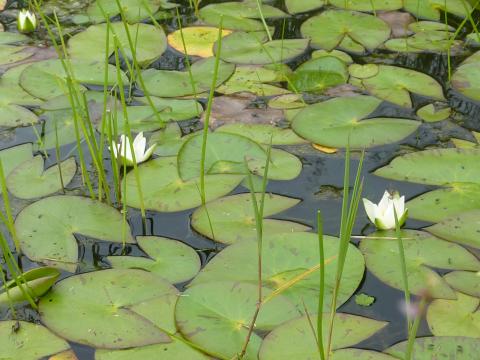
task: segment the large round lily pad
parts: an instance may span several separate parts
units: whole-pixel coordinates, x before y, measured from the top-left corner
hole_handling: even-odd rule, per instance
[[[316,332],[313,333],[308,317],[305,316],[289,321],[276,328],[267,336],[262,344],[259,355],[259,360],[288,360],[292,359],[301,360],[316,359],[319,357],[318,350],[318,346],[316,342]],[[332,338],[332,350],[334,350],[354,345],[368,338],[386,326],[388,323],[354,315],[338,313],[335,316]],[[323,341],[325,345],[328,341],[330,313],[323,313]],[[309,314],[311,322],[316,325],[318,315],[314,314]],[[333,359],[338,359],[334,354]]]
[[[461,360],[476,360],[480,351],[480,340],[471,338],[459,337],[427,337],[417,338],[414,343],[413,351],[415,360],[450,359]],[[407,349],[407,340],[384,350],[389,354],[401,359],[403,358]]]
[[[196,275],[200,268],[201,263],[198,254],[190,247],[179,241],[161,237],[149,236],[139,236],[136,239],[140,248],[151,258],[128,256],[108,256],[107,260],[111,263],[113,268],[133,268],[146,270],[158,275],[172,283],[177,283],[187,281]]]
[[[32,143],[26,143],[24,144],[18,145],[10,148],[4,149],[0,151],[0,159],[2,166],[5,178],[7,178],[12,171],[18,166],[23,163],[33,158],[33,148]]]
[[[250,193],[244,193],[221,198],[197,209],[192,216],[192,227],[201,234],[216,241],[229,244],[239,241],[251,240],[255,240],[257,236],[255,218],[251,195]],[[264,210],[264,217],[268,217],[292,207],[299,203],[300,200],[273,194],[267,194],[265,197]],[[309,227],[294,222],[271,219],[263,219],[263,231],[265,235],[306,231]],[[257,194],[257,202],[261,199]]]
[[[445,281],[430,267],[454,270],[465,270],[476,271],[480,270],[480,261],[473,255],[461,246],[442,240],[423,232],[407,230],[401,232],[403,243],[410,294],[421,295],[426,289],[433,298],[454,299],[456,294]],[[398,244],[394,231],[380,231],[372,234],[360,242],[360,249],[364,255],[367,267],[374,275],[387,284],[402,291],[404,287]]]
[[[403,0],[329,0],[330,4],[342,8],[350,10],[361,11],[390,11],[399,9],[403,7]]]
[[[145,87],[148,94],[163,97],[173,97],[199,94],[209,90],[212,85],[212,78],[214,73],[215,63],[215,58],[211,57],[193,63],[191,67],[191,73],[193,80],[193,85],[188,71],[177,71],[149,69],[144,71],[142,75]],[[236,66],[221,61],[218,70],[216,86],[218,86],[227,80],[234,72]]]
[[[319,270],[313,268],[319,264],[318,241],[316,234],[301,232],[265,235],[263,242],[262,267],[262,276],[263,286],[274,291],[279,291],[300,309],[304,309],[304,303],[310,313],[314,313],[318,308],[319,286]],[[258,280],[257,243],[253,241],[242,241],[234,244],[225,249],[212,259],[193,281],[192,284],[208,283],[214,281],[227,280],[237,282],[245,282],[256,284]],[[355,246],[349,245],[341,284],[338,296],[337,307],[349,299],[355,291],[363,278],[364,268],[364,260],[361,254]],[[326,236],[324,242],[326,264],[325,269],[325,282],[324,311],[329,312],[337,268],[338,238]],[[293,281],[287,289],[289,281]]]
[[[256,310],[258,288],[255,284],[224,281],[218,281],[191,286],[179,299],[176,307],[175,318],[179,329],[186,339],[200,347],[210,354],[217,357],[230,359],[241,351],[248,332],[248,327]],[[261,307],[255,326],[256,331],[268,331],[279,325],[285,321],[294,318],[300,314],[296,307],[280,294]],[[251,337],[244,359],[249,360],[257,359],[262,338],[254,332]],[[269,290],[265,288],[263,293],[268,294]]]
[[[69,340],[94,347],[114,349],[120,349],[162,343],[167,343],[171,341],[167,333],[175,332],[173,315],[176,299],[178,295],[176,289],[166,281],[150,273],[140,270],[120,270],[113,269],[87,273],[70,277],[56,284],[49,293],[40,300],[39,307],[41,317],[46,326],[58,334]]]
[[[177,161],[177,157],[163,157],[146,162],[138,167],[138,171],[144,199],[144,204],[147,209],[163,212],[174,212],[188,209],[196,207],[202,204],[202,200],[200,194],[200,180],[199,176],[186,180],[182,180],[178,174]],[[205,175],[205,182],[206,202],[210,201],[227,194],[235,188],[241,182],[244,177],[243,175],[222,174]],[[127,204],[138,209],[141,205],[138,190],[137,179],[134,172],[130,172],[126,178]]]
[[[44,171],[44,161],[42,156],[38,155],[15,168],[10,174],[7,179],[7,186],[10,192],[16,197],[24,199],[32,199],[46,196],[56,192],[62,190],[62,184],[61,179],[63,179],[63,185],[67,186],[73,178],[77,170],[76,162],[74,157],[68,159],[60,163],[60,166],[54,165]],[[60,179],[60,168],[62,177]]]
[[[447,149],[434,149],[411,153],[395,158],[390,164],[375,171],[375,175],[391,179],[431,185],[445,185],[462,182],[465,183],[480,183],[480,168],[477,162],[480,155],[480,150],[476,149],[463,149],[449,148]]]
[[[127,34],[123,22],[118,22],[110,24],[109,41],[109,45],[108,49],[106,48],[107,24],[92,25],[85,30],[73,36],[68,43],[68,53],[74,59],[83,59],[94,60],[104,62],[106,54],[109,55],[113,54],[115,47],[114,34],[120,47],[119,51],[127,58],[132,59],[132,52],[130,48]],[[148,65],[161,56],[166,49],[167,45],[167,40],[164,32],[162,28],[147,24],[140,23],[133,25],[127,25],[135,48],[136,59],[139,65],[143,67]],[[117,79],[114,76],[109,79]]]
[[[0,104],[0,127],[8,128],[12,128],[24,126],[30,126],[35,124],[38,122],[38,118],[36,114],[29,110],[21,106],[13,104]]]
[[[480,77],[477,71],[478,67],[480,63],[480,52],[477,52],[469,58],[456,69],[452,76],[451,82],[453,87],[458,91],[467,97],[472,99],[476,101],[480,101]]]
[[[449,285],[456,290],[462,293],[472,296],[476,297],[480,297],[480,272],[457,271],[453,271],[445,275],[444,278]]]
[[[0,345],[2,358],[9,359],[36,360],[53,355],[69,349],[69,344],[64,340],[52,333],[43,326],[23,321],[18,322],[19,328],[15,331],[17,325],[16,321],[10,320],[0,322]]]
[[[434,225],[427,228],[428,231],[437,236],[450,241],[480,249],[480,238],[478,234],[480,233],[480,208],[451,216]]]
[[[192,56],[209,57],[214,56],[213,49],[213,45],[218,39],[220,29],[215,27],[199,26],[194,26],[190,27],[185,27],[168,35],[168,44],[181,53],[185,53],[185,48],[188,55]],[[226,36],[230,34],[231,30],[222,30],[222,36]]]
[[[126,234],[123,233],[124,225],[122,215],[113,208],[102,203],[88,198],[73,196],[53,196],[38,201],[24,208],[17,217],[15,221],[15,226],[22,250],[30,259],[51,264],[56,267],[68,270],[75,271],[78,259],[78,246],[75,234],[91,237],[96,239],[121,243],[122,242],[133,243],[134,241],[130,233],[128,223]]]
[[[380,105],[381,100],[367,96],[356,96],[335,98],[306,107],[297,114],[293,120],[292,125],[293,130],[302,137],[314,143],[332,147],[345,147],[349,144],[351,148],[359,148],[370,147],[398,142],[415,131],[421,123],[417,121],[397,118],[385,118],[381,117],[362,120],[367,117]]]
[[[358,12],[341,10],[327,10],[318,15],[310,18],[302,24],[301,29],[303,36],[311,39],[312,46],[328,50],[332,50],[338,46],[348,51],[363,52],[365,49],[372,50],[379,46],[390,37],[390,28],[383,20],[371,15]]]
[[[267,33],[263,32],[235,32],[225,37],[222,41],[222,46],[220,56],[222,60],[233,63],[240,64],[256,64],[260,65],[264,64],[281,63],[286,62],[300,55],[306,50],[309,41],[305,39],[289,39],[268,41]]]
[[[295,0],[285,0],[285,5],[287,9],[290,14],[294,14],[306,12],[320,8],[324,5],[325,5],[326,1],[324,0],[305,0],[301,1]]]

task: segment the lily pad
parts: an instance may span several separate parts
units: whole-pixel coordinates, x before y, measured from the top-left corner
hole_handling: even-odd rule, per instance
[[[150,96],[150,99],[154,106],[159,109],[164,109],[158,115],[164,122],[171,121],[177,121],[188,120],[196,117],[201,115],[203,111],[202,105],[197,100],[183,99],[159,98],[160,97]],[[144,97],[134,97],[135,101],[137,101],[145,105],[150,105],[148,100]]]
[[[13,279],[2,285],[2,291],[0,294],[0,304],[6,304],[25,301],[28,300],[24,293],[28,293],[32,299],[37,299],[48,291],[58,278],[60,275],[60,271],[54,268],[44,267],[31,269],[20,276],[21,287],[17,285],[17,282]]]
[[[445,120],[449,118],[452,112],[452,108],[445,106],[436,108],[435,104],[429,104],[422,107],[417,111],[417,115],[423,120],[427,122],[437,122]]]
[[[303,232],[276,234],[266,232],[263,240],[262,269],[262,276],[263,286],[281,294],[302,310],[306,307],[311,314],[318,310],[319,288],[319,271],[314,269],[319,264],[318,243],[318,238],[315,234]],[[207,283],[226,280],[236,282],[258,284],[258,263],[255,255],[258,251],[256,241],[246,240],[235,243],[222,251],[205,266],[193,281],[192,285]],[[339,289],[337,305],[339,307],[350,298],[359,285],[363,277],[365,267],[362,255],[355,246],[349,244],[342,281]],[[334,237],[324,236],[324,243],[326,264],[325,269],[325,278],[324,311],[329,312],[331,305],[331,299],[336,277],[338,247],[339,239]]]
[[[0,31],[0,44],[12,44],[27,41],[31,40],[28,36],[18,33],[8,32],[4,32]]]
[[[222,41],[222,46],[220,56],[222,60],[233,63],[254,65],[273,64],[286,62],[302,54],[307,48],[309,41],[306,39],[288,39],[268,41],[268,38],[265,32],[235,32],[225,37]]]
[[[305,143],[305,140],[296,135],[291,129],[278,127],[266,124],[253,124],[234,123],[221,126],[215,131],[241,135],[251,139],[256,142],[261,144],[268,145],[271,143],[273,145],[293,145]]]
[[[434,301],[429,305],[426,317],[430,331],[436,336],[459,336],[476,338],[480,338],[480,313],[478,310],[480,303],[480,298],[470,296],[456,292],[457,300],[450,300],[438,299]]]
[[[18,166],[23,163],[33,158],[33,148],[32,143],[26,143],[24,144],[18,145],[10,148],[4,149],[0,151],[0,161],[1,161],[5,178],[7,178],[12,171]]]
[[[294,179],[298,177],[302,170],[302,163],[300,159],[294,155],[284,150],[275,148],[271,150],[268,174],[268,178],[272,180],[282,180],[286,181]],[[248,163],[248,168],[250,172],[262,178],[265,172],[266,160],[259,158],[253,158]],[[263,149],[267,150],[266,145]]]
[[[144,198],[144,204],[147,209],[163,212],[173,212],[185,210],[196,207],[202,204],[200,193],[199,172],[197,177],[185,181],[178,175],[177,158],[173,157],[163,157],[146,162],[138,167],[138,172]],[[225,174],[205,175],[206,202],[211,201],[227,194],[235,188],[242,180],[244,176]],[[127,204],[132,207],[140,208],[140,201],[138,193],[137,180],[134,173],[130,172],[126,177]]]
[[[20,46],[4,45],[0,44],[0,66],[10,65],[10,64],[18,62],[26,59],[32,56],[34,54],[31,52],[25,51],[26,47]]]
[[[326,2],[325,0],[305,0],[301,1],[295,0],[285,0],[285,4],[287,9],[290,14],[294,14],[306,12],[320,8],[324,6]]]
[[[259,355],[259,360],[283,360],[296,359],[298,360],[315,359],[319,357],[318,348],[316,341],[316,331],[314,334],[308,318],[305,314],[305,316],[289,321],[276,328],[267,336],[262,344]],[[340,313],[336,313],[334,323],[332,337],[332,350],[334,350],[354,345],[368,338],[386,326],[388,323],[354,315]],[[330,314],[326,312],[323,316],[323,342],[327,344]],[[317,314],[310,314],[310,319],[315,325],[317,322]],[[335,354],[332,358],[336,359]]]
[[[480,262],[464,248],[456,244],[450,243],[423,232],[407,230],[401,232],[405,255],[408,280],[410,293],[418,295],[427,290],[433,298],[455,299],[455,293],[445,281],[431,267],[453,270],[463,270],[476,271],[480,270]],[[387,284],[403,291],[402,267],[400,263],[398,244],[393,231],[383,231],[372,234],[360,242],[360,249],[364,255],[367,267],[374,275]]]
[[[208,353],[217,357],[230,359],[241,351],[248,332],[248,327],[255,312],[257,302],[258,288],[255,284],[221,281],[196,285],[187,289],[177,302],[175,317],[179,330],[187,340],[199,346]],[[280,294],[261,307],[255,326],[256,331],[267,331],[272,329],[284,322],[299,315],[297,308]],[[257,354],[263,339],[253,331],[248,345],[244,359],[249,360],[259,359]],[[269,289],[263,288],[265,294],[270,293]]]
[[[380,98],[401,106],[408,107],[412,107],[410,92],[438,100],[444,100],[443,91],[442,86],[433,78],[425,74],[412,70],[394,66],[384,65],[378,65],[378,74],[372,77],[362,80],[363,85],[367,91]]]
[[[149,141],[149,146],[156,144],[154,152],[156,155],[163,156],[177,156],[179,151],[185,142],[191,136],[187,135],[182,137],[182,132],[178,124],[174,122],[171,122],[166,124],[165,128],[158,131],[152,134]]]
[[[472,296],[476,297],[480,297],[480,273],[478,272],[457,271],[453,271],[445,275],[444,278],[449,285],[456,290],[462,293]]]
[[[341,349],[333,352],[332,357],[333,360],[348,360],[352,359],[359,360],[398,360],[398,358],[379,352],[370,350],[356,349],[351,348],[349,349]]]
[[[164,330],[168,332],[172,330],[175,302],[178,295],[176,289],[166,281],[150,273],[140,270],[122,270],[112,269],[87,273],[70,277],[56,284],[49,293],[40,300],[39,309],[43,323],[56,333],[69,340],[94,347],[113,349],[120,349],[162,343],[170,343],[170,338]]]
[[[68,53],[74,59],[86,59],[103,63],[106,55],[110,55],[114,53],[115,45],[114,36],[115,34],[120,47],[119,51],[127,58],[132,59],[132,53],[129,45],[128,38],[123,23],[118,22],[110,24],[109,41],[109,46],[106,50],[107,24],[92,25],[84,31],[73,36],[68,42]],[[134,39],[136,60],[140,66],[145,67],[160,57],[165,51],[167,47],[167,40],[162,28],[147,24],[140,23],[133,25],[127,25],[130,35]],[[111,79],[116,79],[116,74],[108,78]]]
[[[18,331],[14,331],[17,325],[16,321],[11,320],[0,322],[0,346],[2,350],[2,357],[9,359],[35,360],[59,353],[66,350],[70,349],[69,344],[65,341],[51,332],[43,326],[23,321],[18,322],[19,327]]]
[[[330,4],[340,8],[351,10],[367,12],[374,11],[390,11],[399,9],[403,7],[403,3],[402,0],[330,0]]]
[[[476,209],[480,209],[480,184],[473,184],[457,183],[443,189],[439,189],[425,193],[409,201],[406,205],[409,211],[409,216],[415,219],[432,222],[439,222],[449,217],[468,211]]]
[[[480,169],[477,164],[478,158],[480,154],[480,150],[474,149],[463,149],[449,148],[447,149],[434,149],[411,153],[401,156],[395,158],[390,164],[375,171],[375,175],[391,179],[431,185],[445,185],[462,182],[465,183],[480,183]]]
[[[19,83],[21,74],[25,68],[32,64],[27,63],[25,64],[19,65],[9,69],[0,77],[0,106],[10,105],[33,106],[40,105],[43,101],[31,95],[22,88]]]
[[[75,175],[77,169],[76,162],[74,157],[68,159],[60,163],[60,170],[58,165],[54,165],[44,171],[44,161],[42,156],[38,155],[33,158],[23,163],[14,169],[7,178],[7,185],[8,189],[15,197],[23,199],[32,199],[46,196],[62,190],[62,184],[61,179],[63,179],[63,185],[67,186]]]
[[[252,201],[250,193],[232,195],[219,199],[197,209],[192,216],[191,224],[194,229],[203,235],[216,241],[229,244],[240,241],[255,240],[257,236],[255,219]],[[273,194],[269,194],[265,196],[264,212],[264,218],[288,209],[298,204],[300,200]],[[263,228],[264,234],[275,234],[296,232],[309,230],[309,227],[294,222],[269,219],[263,219]],[[259,195],[257,195],[258,201],[260,201]]]
[[[426,228],[426,230],[437,236],[450,241],[480,249],[480,239],[478,235],[480,231],[480,208],[451,216],[432,226]]]
[[[417,338],[414,343],[413,352],[415,355],[415,360],[425,360],[440,359],[471,360],[475,360],[480,349],[480,340],[471,338],[459,337],[424,337],[420,338]],[[398,358],[403,358],[407,349],[407,340],[384,350],[388,353]]]
[[[191,71],[194,83],[192,84],[189,71],[176,71],[149,69],[144,71],[142,75],[147,92],[151,95],[162,97],[174,97],[198,94],[209,90],[212,84],[212,79],[214,72],[215,62],[215,58],[211,57],[193,63],[191,67]],[[219,65],[216,86],[218,86],[226,81],[234,72],[236,66],[221,61]]]
[[[379,71],[379,68],[377,64],[367,64],[363,65],[357,64],[351,64],[348,68],[348,72],[354,77],[359,79],[363,79],[370,78],[377,75]]]
[[[358,12],[341,10],[327,10],[318,15],[310,18],[302,24],[301,29],[303,36],[311,39],[311,45],[317,48],[332,50],[338,46],[345,48],[348,51],[353,49],[356,52],[364,52],[365,49],[372,50],[376,48],[389,38],[390,34],[390,28],[383,20],[371,15]],[[348,46],[348,42],[356,43],[356,46]]]
[[[404,0],[404,9],[408,11],[417,17],[422,18],[433,20],[440,20],[441,10],[461,17],[466,17],[472,9],[471,5],[467,1],[461,0],[425,0],[421,1],[415,0]]]
[[[453,87],[463,95],[476,101],[480,101],[480,76],[477,72],[478,67],[480,63],[480,52],[477,52],[465,61],[455,71],[452,76],[451,82]]]
[[[113,268],[135,268],[149,271],[160,276],[168,281],[172,283],[178,283],[186,281],[190,279],[196,275],[200,268],[200,260],[198,254],[190,247],[178,241],[162,237],[148,236],[139,236],[136,239],[140,247],[150,258],[127,256],[108,256],[107,260],[111,263]]]
[[[220,29],[215,27],[199,26],[194,26],[192,27],[185,27],[180,30],[176,30],[168,35],[168,41],[169,45],[179,52],[184,53],[186,47],[187,54],[191,56],[198,56],[206,58],[214,56],[213,49],[213,45],[218,39]],[[222,32],[222,37],[229,35],[232,31],[224,29]]]
[[[38,123],[38,118],[36,114],[29,110],[23,107],[13,104],[7,104],[5,105],[0,105],[0,127],[9,128],[13,128],[25,126],[30,126]]]
[[[388,144],[400,141],[415,131],[421,123],[407,119],[378,117],[362,120],[374,111],[380,104],[382,100],[367,96],[335,98],[306,107],[295,116],[292,122],[292,128],[300,136],[314,143],[334,148],[345,147],[349,144],[351,148],[363,148]]]
[[[15,221],[15,226],[22,250],[29,258],[35,261],[48,263],[56,267],[74,272],[78,259],[78,245],[74,234],[79,234],[96,239],[120,243],[122,242],[133,243],[134,239],[130,235],[128,224],[126,234],[123,233],[124,226],[121,214],[114,209],[102,203],[88,198],[73,196],[53,196],[38,201],[26,207],[20,212]]]

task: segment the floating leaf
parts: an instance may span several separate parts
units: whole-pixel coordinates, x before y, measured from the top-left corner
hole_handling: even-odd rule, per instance
[[[352,11],[336,10],[327,10],[318,15],[310,18],[302,24],[301,29],[303,36],[311,39],[312,46],[328,50],[332,50],[338,46],[348,51],[360,52],[364,52],[365,49],[372,50],[379,46],[390,37],[390,28],[384,21],[371,15]]]
[[[201,207],[194,212],[192,216],[191,224],[194,229],[205,236],[220,242],[229,244],[240,241],[255,240],[257,236],[255,219],[251,195],[248,193],[225,197],[209,203]],[[264,209],[264,218],[288,209],[299,203],[300,200],[272,194],[268,194],[265,198]],[[308,227],[297,223],[286,221],[270,219],[263,219],[263,231],[265,235],[272,234],[288,233],[308,230]]]
[[[135,268],[149,271],[160,276],[168,281],[172,283],[178,283],[186,281],[190,279],[196,275],[200,268],[200,260],[198,254],[190,247],[179,241],[161,237],[149,236],[139,236],[136,239],[140,247],[150,258],[127,256],[108,256],[107,260],[111,263],[113,268]]]
[[[26,292],[30,298],[36,299],[45,294],[60,276],[60,271],[54,268],[44,267],[39,268],[35,268],[23,273],[19,276],[19,280],[21,283],[21,287],[18,286],[14,278],[3,285],[2,286],[2,291],[0,294],[0,304],[6,304],[25,301],[29,299],[25,295]],[[5,288],[9,289],[7,292]]]
[[[291,180],[297,178],[300,174],[302,170],[302,163],[298,157],[284,150],[283,149],[271,149],[268,178],[272,180]],[[258,158],[255,158],[248,162],[248,169],[255,175],[262,177],[265,172],[266,160]],[[264,145],[265,150],[268,148]]]
[[[332,352],[332,360],[349,360],[353,359],[358,360],[398,360],[398,358],[382,353],[375,351],[359,349],[355,349],[351,348],[352,349],[342,349]]]
[[[52,330],[69,340],[94,347],[113,349],[118,349],[162,343],[169,343],[171,340],[164,330],[168,332],[175,328],[173,322],[173,314],[178,291],[166,281],[150,273],[140,270],[122,270],[112,269],[87,273],[70,277],[56,284],[49,293],[40,300],[39,309],[43,323]],[[154,309],[161,307],[161,311]]]
[[[18,322],[11,320],[0,322],[0,347],[2,350],[2,357],[5,359],[35,360],[64,351],[70,348],[69,344],[65,341],[51,332],[43,326],[23,321]],[[18,324],[19,326],[18,330],[14,331]]]
[[[7,178],[7,186],[9,191],[18,198],[25,199],[32,199],[46,196],[62,190],[62,184],[60,176],[60,169],[64,186],[67,186],[73,178],[77,170],[76,162],[74,157],[68,159],[60,163],[60,168],[57,164],[44,171],[44,161],[42,156],[38,155],[33,158],[23,163],[14,169]]]
[[[29,39],[29,37],[25,35],[19,33],[9,32],[0,32],[0,44],[12,44],[30,40]]]
[[[319,292],[318,269],[318,238],[315,234],[302,232],[278,233],[272,233],[264,232],[262,261],[262,276],[263,286],[287,298],[303,311],[306,305],[308,312],[313,314],[318,307]],[[251,255],[257,252],[257,245],[256,241],[245,240],[236,243],[223,250],[205,266],[193,281],[192,285],[226,280],[236,282],[258,283],[258,265],[256,257]],[[338,294],[337,306],[340,306],[350,298],[357,288],[362,280],[365,267],[362,255],[355,246],[349,244],[342,280]],[[325,312],[330,310],[332,294],[334,286],[337,266],[338,238],[328,236],[324,238],[325,258],[325,282],[324,307]]]
[[[363,65],[357,64],[351,64],[348,68],[349,73],[354,77],[359,79],[363,79],[370,78],[377,75],[379,71],[379,68],[377,64],[367,64]]]
[[[324,0],[305,0],[301,1],[295,0],[285,0],[285,4],[287,9],[290,14],[294,14],[306,12],[320,8],[324,5],[325,5],[326,1]]]
[[[412,13],[417,17],[429,19],[434,20],[440,20],[441,10],[461,17],[466,17],[472,9],[470,4],[464,0],[425,0],[421,1],[415,0],[404,0],[404,9]]]
[[[372,305],[375,301],[375,297],[367,295],[367,294],[362,293],[358,295],[355,295],[355,303],[360,306],[367,307]]]
[[[24,51],[28,48],[22,46],[18,46],[4,45],[0,44],[0,66],[4,66],[7,65],[24,60],[33,55],[33,52]]]
[[[202,204],[200,192],[199,176],[186,181],[182,180],[178,174],[177,162],[177,158],[173,157],[164,157],[146,162],[138,167],[138,173],[144,198],[144,204],[147,209],[163,212],[173,212],[185,210],[196,207]],[[206,202],[208,202],[227,194],[235,188],[242,180],[244,176],[225,174],[205,175]],[[132,207],[140,208],[137,180],[134,172],[130,172],[126,177],[127,204]]]
[[[309,41],[305,39],[288,39],[268,41],[267,35],[263,32],[235,32],[225,37],[222,41],[222,45],[220,58],[225,61],[238,64],[247,64],[254,65],[273,64],[286,62],[300,55],[306,50]]]
[[[5,105],[0,105],[0,127],[8,128],[12,128],[24,126],[30,126],[35,124],[38,122],[38,118],[36,114],[29,110],[23,107],[13,104],[9,104]]]
[[[369,115],[380,105],[381,101],[373,97],[363,96],[336,98],[308,106],[299,112],[292,121],[292,129],[302,137],[314,143],[330,147],[346,147],[349,142],[350,148],[359,148],[370,147],[398,142],[412,133],[417,129],[420,123],[414,120],[391,118],[374,118],[361,120]]]
[[[33,148],[32,143],[27,143],[1,150],[0,153],[0,159],[5,177],[6,179],[12,171],[18,166],[23,163],[33,158]]]
[[[149,141],[149,146],[156,144],[154,152],[156,155],[163,156],[177,156],[179,151],[185,142],[191,135],[187,135],[182,137],[182,133],[178,123],[171,122],[166,124],[165,128],[158,131],[152,134]]]
[[[360,11],[375,11],[390,11],[399,9],[403,7],[403,3],[402,0],[330,0],[330,4],[340,8],[351,10]]]
[[[259,355],[259,360],[315,359],[319,357],[318,348],[316,341],[316,331],[315,334],[306,315],[287,322],[278,327],[268,334],[262,344]],[[354,315],[338,313],[335,316],[332,337],[332,350],[334,350],[354,345],[370,337],[388,324],[388,323]],[[323,316],[323,341],[326,345],[328,341],[330,313],[326,313],[321,315]],[[315,324],[317,323],[317,314],[310,314],[311,321]]]
[[[480,303],[480,298],[473,297],[457,292],[457,300],[447,300],[439,299],[435,300],[429,305],[426,317],[430,331],[436,336],[460,336],[476,338],[480,338],[480,313],[478,310]]]
[[[274,145],[292,145],[305,143],[305,140],[299,137],[290,129],[277,127],[272,125],[262,124],[253,124],[234,123],[221,126],[215,131],[241,135],[251,139],[256,142],[267,145],[271,144]]]
[[[455,299],[455,293],[448,285],[431,267],[454,270],[465,270],[476,271],[480,270],[480,262],[470,253],[461,246],[441,240],[427,233],[409,230],[404,230],[401,234],[403,241],[404,252],[410,293],[418,295],[427,290],[433,298]],[[403,291],[403,280],[398,245],[394,231],[383,231],[372,234],[360,242],[360,249],[364,255],[367,267],[373,274],[388,285]]]
[[[147,92],[151,95],[163,97],[173,97],[199,94],[210,89],[215,65],[215,58],[211,57],[193,63],[191,67],[191,72],[194,84],[192,84],[189,71],[176,71],[149,69],[144,71],[142,75]],[[218,86],[227,80],[233,73],[235,69],[235,65],[220,62],[217,77],[216,85]]]
[[[97,201],[82,197],[70,196],[53,196],[38,201],[24,208],[17,217],[15,221],[15,226],[22,250],[31,260],[47,263],[66,270],[75,271],[78,258],[78,245],[74,234],[79,234],[101,240],[116,242],[134,243],[134,239],[130,235],[128,224],[126,234],[123,233],[124,225],[122,216],[115,209]]]
[[[281,95],[272,99],[268,100],[268,107],[275,109],[296,109],[301,108],[307,106],[302,100],[302,94],[287,94],[285,95]]]
[[[477,52],[462,63],[455,71],[452,76],[451,82],[453,87],[463,95],[476,101],[480,101],[480,76],[476,70],[480,63],[480,52]]]
[[[450,107],[444,107],[436,108],[435,104],[429,104],[422,107],[417,111],[417,115],[423,120],[427,122],[435,122],[442,121],[448,119],[452,111]]]
[[[480,183],[480,168],[477,163],[480,150],[474,149],[461,149],[449,148],[447,149],[434,149],[411,153],[401,156],[395,158],[390,164],[375,171],[375,175],[391,179],[431,185],[446,185],[454,183]]]
[[[256,284],[222,281],[217,281],[193,286],[186,290],[177,302],[175,317],[180,332],[185,336],[187,340],[199,346],[210,354],[217,357],[230,359],[241,351],[248,332],[248,328],[257,305],[258,288]],[[255,326],[257,331],[268,331],[286,321],[300,315],[295,306],[282,296],[277,296],[261,307]],[[244,359],[253,360],[258,358],[257,354],[263,339],[253,331]],[[270,293],[269,289],[263,288],[264,294]]]
[[[436,224],[425,229],[433,234],[446,240],[469,246],[476,248],[480,248],[480,239],[478,235],[480,232],[480,209],[476,209],[459,214],[457,214],[447,218]]]
[[[444,278],[449,285],[456,290],[460,292],[471,296],[480,297],[480,273],[478,272],[457,271],[453,271],[445,275]]]
[[[103,64],[105,60],[105,55],[113,55],[115,47],[114,34],[119,44],[119,51],[127,58],[132,59],[132,56],[125,28],[123,22],[118,22],[110,24],[109,41],[109,46],[106,50],[107,24],[92,25],[85,30],[73,36],[68,42],[68,53],[74,59],[87,59],[90,61],[99,61]],[[140,23],[133,25],[127,25],[130,35],[134,39],[136,60],[140,66],[145,67],[157,59],[163,54],[167,47],[167,40],[162,28],[147,24]],[[115,73],[108,79],[116,79]],[[125,84],[129,83],[126,80]]]
[[[187,54],[191,56],[210,57],[214,56],[213,51],[213,45],[218,39],[219,33],[219,29],[215,27],[197,26],[186,27],[169,34],[167,39],[170,46],[181,53],[185,53],[185,47],[187,51]],[[224,29],[222,32],[222,37],[229,35],[232,31]]]
[[[446,188],[434,190],[421,195],[409,201],[406,205],[409,211],[409,216],[415,219],[432,222],[439,222],[449,217],[471,210],[480,209],[480,184],[472,184],[458,183]]]

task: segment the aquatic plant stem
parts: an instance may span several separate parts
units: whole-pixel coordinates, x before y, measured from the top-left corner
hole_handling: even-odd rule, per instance
[[[407,348],[405,354],[404,360],[412,360],[412,356],[414,351],[414,346],[417,334],[421,319],[426,307],[427,299],[424,295],[420,301],[419,305],[418,306],[418,313],[410,330],[407,344]]]
[[[319,276],[319,295],[317,315],[317,344],[321,360],[325,360],[325,353],[323,339],[323,311],[324,301],[325,279],[325,256],[324,252],[323,231],[323,222],[322,215],[320,209],[317,212],[317,228],[319,251],[319,263],[320,267]]]
[[[399,256],[400,260],[400,264],[404,289],[405,305],[407,309],[410,307],[411,303],[409,287],[408,279],[408,275],[406,265],[406,261],[403,242],[400,226],[398,219],[397,212],[394,206],[395,229],[398,246]],[[407,331],[409,335],[411,326],[411,320],[408,311],[406,312],[407,320]]]
[[[263,26],[268,37],[269,41],[272,41],[272,36],[269,29],[264,16],[262,8],[261,0],[256,0],[257,6],[260,16]]]
[[[55,136],[56,144],[55,149],[57,166],[59,171],[59,175],[61,186],[62,193],[65,194],[65,189],[62,171],[61,164],[60,153],[59,144],[58,131],[57,126],[57,122],[55,122]]]
[[[17,236],[16,229],[14,225],[14,220],[10,204],[10,201],[6,181],[6,179],[3,168],[3,163],[0,159],[0,183],[2,194],[4,205],[6,216],[6,222],[5,224],[12,237],[17,254],[21,254],[21,249],[19,240]]]

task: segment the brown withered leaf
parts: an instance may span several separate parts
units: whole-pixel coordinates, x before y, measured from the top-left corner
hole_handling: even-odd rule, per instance
[[[408,36],[413,33],[407,28],[409,24],[415,21],[415,20],[411,14],[407,12],[393,11],[380,13],[376,15],[387,23],[388,23],[392,30],[392,38],[400,38]]]

